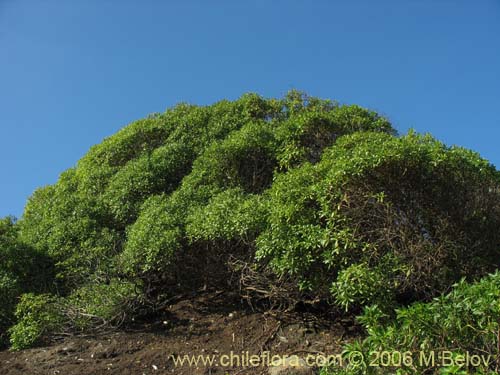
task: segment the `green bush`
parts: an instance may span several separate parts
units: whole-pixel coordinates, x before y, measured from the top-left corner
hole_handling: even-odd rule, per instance
[[[2,303],[0,307],[0,346],[3,346],[7,340],[7,329],[14,323],[15,319],[14,314],[16,305],[21,294],[28,292],[41,292],[50,290],[53,276],[53,265],[51,260],[46,256],[36,251],[21,241],[18,234],[19,229],[14,219],[10,217],[0,219],[0,300]]]
[[[142,207],[138,218],[127,230],[127,238],[121,260],[129,274],[134,274],[144,279],[160,279],[162,284],[181,264],[175,254],[201,254],[197,247],[200,241],[211,242],[207,246],[220,253],[235,251],[233,243],[222,245],[221,241],[233,240],[245,236],[248,241],[248,253],[252,256],[254,249],[253,239],[267,224],[267,205],[269,198],[265,193],[273,182],[275,172],[279,167],[279,157],[287,157],[283,153],[287,143],[295,142],[292,134],[284,135],[287,126],[292,126],[303,117],[321,116],[321,112],[340,112],[337,116],[329,115],[327,131],[337,135],[365,128],[371,128],[383,131],[392,131],[387,121],[368,111],[360,112],[349,117],[346,107],[334,106],[322,101],[291,93],[282,103],[281,112],[276,112],[277,102],[272,100],[266,102],[252,96],[245,96],[239,101],[257,103],[261,110],[257,111],[254,106],[252,113],[262,113],[256,118],[251,118],[239,128],[231,131],[221,140],[208,143],[193,163],[190,173],[186,175],[177,189],[169,195],[162,194],[149,198]],[[311,141],[302,147],[327,147]],[[256,212],[251,212],[250,204],[255,204]],[[175,276],[172,284],[180,284]],[[333,122],[338,117],[339,124]],[[209,216],[208,220],[204,219],[205,214]],[[244,111],[240,116],[246,116]]]
[[[0,272],[0,298],[2,301],[2,305],[0,308],[0,346],[3,346],[7,340],[7,328],[12,325],[14,321],[14,313],[18,298],[22,293],[20,285],[13,275],[6,272],[2,269]]]
[[[473,152],[455,147],[447,147],[429,136],[422,136],[411,133],[399,138],[383,133],[359,132],[341,138],[323,153],[321,161],[314,165],[307,164],[277,177],[269,193],[271,197],[269,224],[257,240],[257,258],[268,263],[280,275],[286,274],[294,276],[303,288],[312,290],[325,297],[332,291],[338,302],[346,307],[358,307],[380,301],[380,296],[386,296],[385,300],[403,303],[432,297],[446,290],[461,277],[476,278],[494,270],[499,266],[500,236],[500,214],[499,175],[493,166]]]
[[[355,105],[349,106],[340,106],[336,103],[313,100],[309,100],[308,111],[294,111],[292,116],[279,125],[276,133],[281,145],[277,156],[283,169],[289,169],[306,161],[314,163],[320,160],[323,150],[331,145],[342,135],[349,134],[360,131],[378,131],[395,134],[394,130],[388,121],[374,112]],[[297,94],[293,92],[288,95],[293,98]],[[300,102],[300,95],[296,101]]]
[[[113,279],[106,283],[94,283],[80,287],[72,292],[69,296],[63,297],[52,294],[36,294],[30,293],[22,294],[15,310],[16,323],[9,328],[10,340],[12,349],[17,350],[23,349],[48,342],[53,333],[67,333],[67,331],[87,331],[104,327],[118,326],[133,319],[140,305],[140,296],[136,285],[129,282]]]
[[[487,162],[471,151],[445,146],[431,137],[411,134],[399,138],[387,119],[358,106],[347,106],[292,91],[280,99],[267,99],[249,93],[234,101],[224,100],[208,106],[182,104],[135,122],[90,149],[75,167],[63,172],[56,184],[38,189],[28,201],[16,235],[23,246],[53,263],[55,276],[47,283],[55,285],[57,303],[63,304],[64,325],[80,329],[102,323],[113,324],[137,313],[136,302],[154,306],[174,294],[207,286],[235,288],[229,276],[233,259],[267,276],[264,283],[282,280],[294,285],[294,299],[301,293],[355,310],[376,303],[387,312],[393,304],[406,304],[438,295],[464,276],[474,280],[499,266],[500,225],[499,173]],[[19,289],[23,272],[0,267],[0,291],[11,303],[11,312],[21,292],[45,293],[52,290]],[[273,288],[286,294],[287,288]],[[10,317],[5,326],[15,323]]]
[[[257,233],[264,229],[267,224],[268,201],[265,197],[255,194],[248,194],[239,188],[235,188],[226,190],[212,197],[205,207],[203,206],[193,211],[187,219],[187,234],[192,241],[198,240],[215,241],[220,239],[229,240],[234,240],[239,239],[249,242],[254,240]]]
[[[36,295],[31,293],[23,294],[16,308],[15,315],[17,319],[17,323],[9,329],[11,346],[13,350],[18,350],[27,348],[40,343],[46,339],[48,334],[52,334],[62,330],[64,319],[60,302],[55,296],[47,294]]]
[[[88,330],[104,326],[117,326],[133,319],[135,310],[140,304],[140,296],[136,285],[129,282],[113,279],[108,283],[104,284],[92,284],[84,286],[72,292],[72,294],[65,299],[65,305],[64,312],[65,318],[73,327],[83,330]]]
[[[394,292],[398,286],[396,280],[391,280],[391,274],[388,270],[387,265],[383,263],[375,267],[362,263],[353,264],[339,272],[337,279],[332,285],[331,291],[337,302],[347,309],[354,303],[365,306],[377,303],[381,306],[392,306],[394,303]]]
[[[391,374],[397,370],[402,374],[441,373],[442,374],[480,374],[497,373],[500,364],[498,360],[500,301],[500,273],[496,272],[473,284],[467,283],[463,280],[453,286],[453,290],[448,294],[437,297],[429,303],[418,302],[406,308],[396,310],[396,319],[391,319],[377,306],[366,308],[364,313],[359,319],[367,331],[367,338],[347,346],[346,357],[353,351],[361,351],[366,358],[375,358],[369,353],[386,351],[409,352],[414,360],[398,368],[392,367],[384,367],[351,366],[346,373],[351,375],[360,374]],[[440,369],[438,355],[444,351],[452,352],[455,358],[465,355],[481,355],[488,359],[488,365],[474,366],[465,366],[451,365]],[[435,366],[427,366],[425,362],[419,359],[420,353],[425,353],[428,359],[433,351],[435,355]],[[330,369],[327,373],[336,374],[337,370]]]
[[[266,99],[254,94],[247,94],[235,101],[222,101],[207,107],[181,104],[166,111],[135,122],[90,149],[75,167],[63,173],[56,184],[40,189],[29,199],[21,223],[23,241],[56,259],[58,276],[61,286],[69,290],[92,281],[98,275],[114,273],[119,266],[139,272],[155,268],[157,263],[168,267],[170,253],[181,251],[180,240],[185,238],[185,218],[176,218],[175,212],[155,213],[154,219],[149,212],[153,204],[145,203],[156,196],[170,202],[170,210],[182,213],[202,208],[215,195],[227,189],[240,188],[247,193],[260,194],[270,186],[277,168],[288,169],[307,160],[317,159],[321,151],[341,135],[362,130],[393,131],[388,121],[374,113],[356,106],[343,106],[292,91],[284,99]],[[144,264],[133,255],[144,245],[149,254]],[[160,222],[153,227],[162,228],[159,233],[144,228],[148,218]],[[151,239],[140,239],[145,232],[158,237],[158,246],[153,246]],[[163,221],[170,222],[166,231]]]

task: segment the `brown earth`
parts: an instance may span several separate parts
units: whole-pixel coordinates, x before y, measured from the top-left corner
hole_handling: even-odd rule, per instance
[[[183,375],[212,374],[268,374],[266,363],[257,367],[249,366],[248,361],[251,355],[260,355],[264,362],[273,355],[297,355],[303,357],[309,354],[340,354],[342,344],[356,336],[357,328],[348,321],[321,319],[309,313],[286,313],[277,314],[253,311],[245,305],[221,292],[206,292],[188,300],[182,300],[168,307],[162,316],[124,330],[89,336],[73,336],[58,340],[48,346],[16,352],[0,351],[0,375],[77,375],[120,374],[143,375],[179,374]],[[195,355],[212,356],[217,362],[224,353],[230,356],[231,350],[234,354],[242,355],[240,366],[234,358],[234,367],[223,367],[218,364],[176,365],[171,356]]]

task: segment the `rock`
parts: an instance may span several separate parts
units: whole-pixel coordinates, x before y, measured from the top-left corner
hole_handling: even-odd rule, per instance
[[[294,355],[295,356],[286,357],[279,361],[272,363],[269,369],[269,375],[314,375],[315,373],[314,368],[308,367],[304,359]]]
[[[283,343],[287,343],[290,341],[286,338],[288,337],[282,336],[278,336],[279,341],[281,341]]]

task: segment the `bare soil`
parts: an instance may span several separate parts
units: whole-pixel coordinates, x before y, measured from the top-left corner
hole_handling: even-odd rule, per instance
[[[80,374],[84,375],[113,374],[149,375],[174,374],[188,375],[207,374],[268,374],[267,366],[252,367],[248,366],[221,367],[218,362],[211,365],[175,365],[171,355],[214,355],[217,361],[220,355],[233,353],[238,354],[260,355],[268,350],[271,355],[302,355],[315,353],[334,354],[340,353],[343,344],[357,336],[357,329],[350,321],[320,319],[315,315],[308,313],[274,313],[254,311],[225,293],[211,291],[186,300],[182,300],[170,306],[160,315],[122,330],[89,336],[78,335],[56,340],[51,345],[17,352],[0,351],[0,375],[65,375]]]

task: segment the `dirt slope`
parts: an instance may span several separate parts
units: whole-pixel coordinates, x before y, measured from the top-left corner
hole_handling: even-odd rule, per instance
[[[320,353],[331,354],[339,353],[342,342],[355,337],[355,329],[347,322],[325,323],[305,314],[281,315],[279,320],[272,314],[253,311],[229,298],[224,293],[208,292],[191,299],[178,302],[167,309],[164,315],[127,331],[111,332],[93,336],[74,336],[56,341],[50,346],[16,352],[0,351],[0,375],[18,375],[127,374],[135,375],[164,374],[267,374],[268,368],[264,365],[257,367],[237,365],[236,359],[233,366],[220,366],[220,363],[176,366],[171,355],[214,355],[215,361],[220,361],[220,355],[234,353],[242,356],[241,361],[245,361],[246,355],[261,355],[267,351],[272,355],[295,354],[300,355]]]

